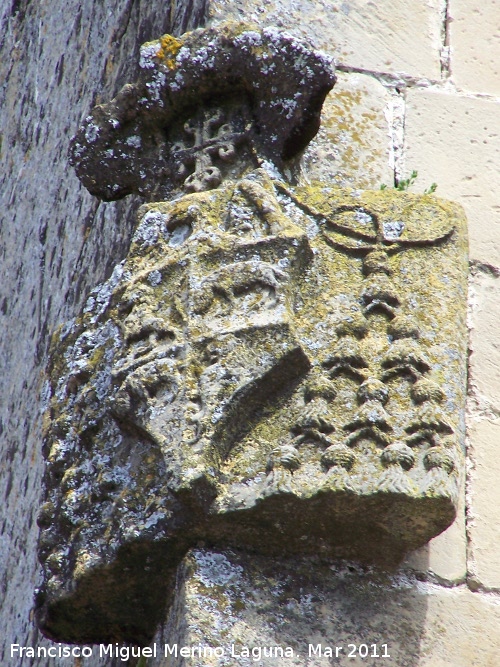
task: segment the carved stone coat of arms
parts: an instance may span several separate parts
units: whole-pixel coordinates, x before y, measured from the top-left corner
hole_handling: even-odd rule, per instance
[[[435,197],[388,191],[343,190],[328,184],[293,185],[283,176],[289,163],[317,130],[321,103],[334,82],[330,62],[287,35],[238,25],[193,32],[179,40],[166,36],[142,47],[142,81],[124,89],[111,104],[96,108],[72,143],[72,159],[83,182],[95,194],[109,200],[135,191],[146,196],[128,255],[108,281],[94,289],[79,316],[55,332],[48,372],[51,398],[45,427],[46,495],[40,514],[40,555],[46,577],[37,601],[40,626],[48,636],[74,642],[121,640],[147,643],[164,608],[175,569],[187,549],[201,541],[271,555],[316,554],[392,564],[446,528],[455,516],[464,445],[466,251],[465,222],[460,207]]]

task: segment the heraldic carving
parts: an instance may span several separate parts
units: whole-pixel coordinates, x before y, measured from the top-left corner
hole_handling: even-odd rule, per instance
[[[464,433],[466,256],[465,223],[460,207],[432,196],[396,192],[343,190],[326,184],[299,186],[286,183],[287,164],[317,132],[322,102],[335,81],[329,61],[284,33],[230,25],[190,33],[178,40],[169,35],[142,47],[140,82],[125,87],[111,103],[94,109],[72,143],[72,161],[80,178],[93,194],[109,201],[135,191],[146,198],[127,258],[91,293],[81,314],[55,333],[49,366],[50,402],[45,425],[45,500],[39,516],[44,583],[38,595],[38,622],[48,636],[69,642],[149,641],[168,601],[175,569],[186,550],[200,541],[272,555],[316,554],[392,564],[446,528],[454,518],[461,472]]]

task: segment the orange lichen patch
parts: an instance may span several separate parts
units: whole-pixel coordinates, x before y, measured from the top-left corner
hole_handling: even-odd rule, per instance
[[[175,66],[175,58],[177,54],[182,46],[182,42],[170,35],[166,34],[159,39],[160,47],[156,55],[156,57],[163,61],[166,66],[172,70]]]

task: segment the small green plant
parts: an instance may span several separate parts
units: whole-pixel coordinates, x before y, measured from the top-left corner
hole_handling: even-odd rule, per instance
[[[425,194],[429,195],[434,193],[438,186],[437,187],[437,183],[433,182],[425,191],[424,189],[424,194]]]
[[[418,172],[415,170],[413,170],[410,175],[410,177],[406,179],[396,180],[395,189],[399,191],[404,191],[408,190],[411,185],[413,185],[418,176]]]
[[[394,189],[400,191],[407,191],[415,182],[418,176],[418,172],[415,170],[413,170],[408,178],[398,180],[397,178],[395,181]],[[424,190],[424,194],[428,195],[433,194],[436,190],[438,186],[434,181],[428,188]],[[380,185],[380,190],[385,190],[388,186],[384,183]]]

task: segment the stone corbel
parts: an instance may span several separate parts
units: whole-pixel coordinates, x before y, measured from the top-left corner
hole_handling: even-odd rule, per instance
[[[458,206],[435,197],[390,191],[343,190],[324,183],[297,187],[285,181],[287,166],[318,130],[322,102],[336,80],[329,61],[286,34],[236,24],[192,32],[179,39],[166,36],[141,48],[141,80],[125,87],[111,103],[95,108],[71,143],[71,159],[82,182],[95,195],[109,201],[135,192],[145,198],[128,254],[109,280],[91,292],[82,313],[55,333],[48,369],[51,397],[45,431],[45,499],[39,517],[44,583],[37,598],[39,626],[49,638],[78,643],[121,641],[147,645],[165,612],[178,565],[188,549],[202,542],[271,556],[312,555],[391,565],[445,529],[454,520],[463,467],[466,337],[465,319],[467,256],[464,215]]]

